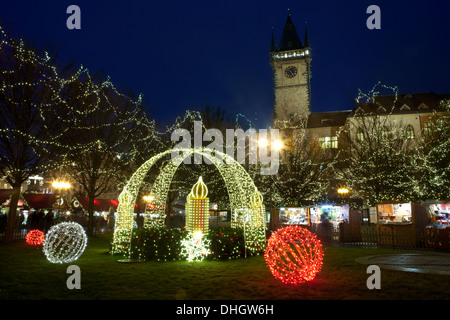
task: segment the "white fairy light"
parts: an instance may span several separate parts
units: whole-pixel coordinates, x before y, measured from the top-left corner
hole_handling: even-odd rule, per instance
[[[43,245],[43,250],[47,260],[53,263],[66,263],[75,261],[81,256],[85,249],[87,244],[87,237],[83,228],[80,224],[73,222],[63,222],[56,225],[52,226],[46,235]]]
[[[182,246],[182,250],[180,254],[181,256],[186,258],[188,262],[197,261],[202,261],[210,252],[210,241],[205,237],[201,231],[196,231],[188,234],[186,238],[181,241]]]

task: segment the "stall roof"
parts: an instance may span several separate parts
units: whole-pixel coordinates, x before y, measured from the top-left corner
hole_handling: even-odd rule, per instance
[[[58,195],[52,194],[23,194],[19,197],[24,201],[24,206],[29,208],[32,209],[49,209],[53,207],[57,201],[59,197]]]
[[[108,212],[112,206],[116,211],[119,202],[116,200],[98,199],[94,199],[94,211],[103,212]],[[88,211],[89,205],[89,198],[87,197],[75,197],[72,201],[72,206],[73,208],[77,208],[74,204],[77,199],[80,204],[81,206],[84,211]]]
[[[1,190],[0,191],[0,205],[3,205],[9,198],[12,192],[12,189],[3,189]]]

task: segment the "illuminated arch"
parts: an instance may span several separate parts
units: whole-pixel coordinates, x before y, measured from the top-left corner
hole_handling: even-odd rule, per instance
[[[170,185],[176,171],[184,159],[194,154],[199,154],[216,166],[225,183],[229,197],[232,216],[231,227],[243,227],[245,231],[246,245],[250,250],[264,250],[266,243],[265,231],[266,227],[264,206],[262,202],[254,203],[255,193],[260,195],[247,171],[233,158],[221,152],[205,148],[200,149],[180,148],[181,149],[168,150],[152,157],[136,170],[119,196],[113,243],[113,253],[122,252],[126,249],[133,226],[134,206],[143,181],[149,171],[157,161],[173,152],[177,152],[178,156],[169,161],[161,170],[153,185],[151,193],[154,198],[155,212],[163,216],[165,211],[165,206]],[[164,227],[164,218],[153,224],[147,218],[144,222],[144,227]]]

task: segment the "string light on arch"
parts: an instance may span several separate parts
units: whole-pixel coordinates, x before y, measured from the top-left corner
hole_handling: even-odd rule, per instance
[[[212,156],[212,150],[205,148],[200,149],[184,148],[166,150],[154,156],[137,169],[130,179],[119,197],[119,203],[117,211],[118,215],[116,220],[112,250],[112,254],[130,254],[130,235],[133,224],[133,206],[145,177],[151,168],[166,155],[170,155],[175,151],[180,155],[174,158],[165,165],[156,179],[151,191],[154,199],[155,210],[161,217],[164,213],[164,206],[167,201],[167,193],[174,174],[178,167],[186,157],[196,153],[205,157],[215,165],[224,180],[229,197],[232,210],[232,227],[244,227],[247,236],[248,250],[265,250],[266,241],[265,232],[266,226],[262,202],[256,206],[252,205],[252,196],[255,192],[256,188],[253,181],[247,171],[237,161],[223,153],[215,151],[216,156]],[[207,192],[206,188],[199,186],[198,191],[203,194]],[[251,217],[254,215],[258,215],[248,222],[243,217]],[[157,225],[164,226],[164,220],[160,219]],[[150,226],[149,221],[144,221],[144,227]]]

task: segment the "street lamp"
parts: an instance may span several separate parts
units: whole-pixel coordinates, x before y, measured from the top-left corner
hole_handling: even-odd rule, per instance
[[[275,150],[279,150],[283,149],[284,146],[282,141],[281,140],[278,140],[274,141],[274,147],[277,149]]]
[[[341,195],[344,195],[350,192],[349,191],[347,188],[343,187],[344,188],[340,188],[336,191]]]
[[[152,202],[154,199],[155,198],[151,195],[147,195],[149,196],[144,196],[143,199],[147,202]]]
[[[278,139],[274,141],[269,142],[268,140],[264,138],[260,138],[259,140],[258,138],[258,143],[259,147],[267,147],[272,143],[274,148],[278,151],[282,149],[283,149],[284,145],[282,141]]]
[[[259,147],[264,148],[269,147],[267,146],[271,145],[271,149],[275,151],[277,153],[281,151],[281,150],[285,148],[283,141],[279,139],[275,140],[270,140],[270,141],[264,138],[260,138],[259,140],[258,138],[258,143]],[[273,213],[272,192],[274,183],[273,178],[274,180],[274,175],[270,175],[270,178],[271,182],[269,187],[269,191],[270,213],[270,218],[269,221],[271,231],[273,227]],[[245,222],[244,225],[245,227]]]
[[[58,217],[60,212],[60,211],[63,200],[61,192],[64,189],[68,189],[71,187],[70,184],[71,183],[60,181],[54,181],[52,184],[53,187],[59,189],[60,191],[60,198],[58,202],[59,204],[58,213]]]

